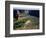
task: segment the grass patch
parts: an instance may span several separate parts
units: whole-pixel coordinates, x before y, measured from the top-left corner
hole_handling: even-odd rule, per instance
[[[19,30],[28,29],[35,29],[39,28],[39,20],[32,18],[28,18],[20,19],[16,20],[14,17],[14,25],[13,29],[16,30],[14,29],[18,30],[17,29]],[[27,27],[23,24],[28,20],[30,20],[32,22],[32,26],[27,26]],[[37,27],[36,28],[36,26],[37,26]],[[24,29],[24,27],[25,27],[25,28]]]

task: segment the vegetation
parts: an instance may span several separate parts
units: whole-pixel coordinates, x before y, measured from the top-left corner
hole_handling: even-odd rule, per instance
[[[14,17],[14,28],[12,29],[17,30],[29,29],[38,29],[39,27],[39,19],[38,19],[34,17],[32,18],[33,17],[29,18],[20,19],[16,20]],[[25,25],[26,21],[27,21],[30,20],[32,25]]]

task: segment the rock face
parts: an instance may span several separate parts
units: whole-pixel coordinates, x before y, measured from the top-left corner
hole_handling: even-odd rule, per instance
[[[30,20],[27,20],[25,23],[25,24],[24,28],[28,27],[28,28],[32,26],[32,24]]]
[[[27,20],[25,24],[26,25],[27,25],[31,24],[31,21],[29,20]]]

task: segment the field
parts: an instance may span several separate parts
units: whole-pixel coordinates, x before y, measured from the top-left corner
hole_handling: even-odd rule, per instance
[[[25,16],[27,17],[22,17],[18,18],[18,19],[17,21],[15,17],[13,21],[14,25],[13,27],[15,27],[12,29],[17,30],[21,30],[32,29],[39,29],[39,18],[34,16]]]

